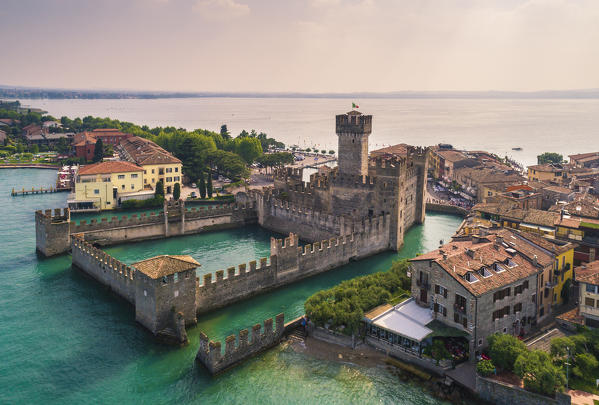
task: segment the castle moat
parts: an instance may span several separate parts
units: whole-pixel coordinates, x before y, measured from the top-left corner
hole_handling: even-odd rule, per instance
[[[0,365],[0,386],[12,388],[3,392],[0,403],[45,403],[169,403],[180,401],[208,404],[213,403],[295,403],[381,403],[440,404],[418,385],[402,382],[383,366],[369,367],[319,360],[282,345],[266,352],[213,379],[194,359],[198,349],[200,330],[217,341],[283,311],[288,320],[302,314],[304,300],[315,292],[356,276],[387,269],[397,257],[410,257],[437,247],[441,239],[447,240],[460,223],[461,217],[428,213],[424,225],[415,225],[405,235],[405,244],[399,252],[385,252],[200,316],[197,326],[188,329],[190,344],[182,349],[159,345],[144,328],[135,324],[135,314],[130,306],[81,272],[71,269],[71,256],[63,255],[48,259],[38,258],[35,253],[34,210],[65,206],[66,195],[55,194],[14,198],[9,194],[12,187],[28,187],[51,183],[56,173],[48,170],[17,169],[2,171],[0,179],[0,223],[4,233],[0,247],[1,267],[0,296],[2,327],[0,345],[3,361]],[[282,236],[255,226],[243,228],[107,247],[108,253],[127,264],[161,254],[189,254],[201,263],[198,274],[210,273],[269,255],[271,236]]]

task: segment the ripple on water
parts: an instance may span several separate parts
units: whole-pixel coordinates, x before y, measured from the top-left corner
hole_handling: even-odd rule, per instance
[[[10,188],[19,186],[30,187],[52,183],[55,171],[29,169],[0,171],[0,226],[4,230],[0,248],[0,318],[2,329],[0,336],[0,403],[150,403],[247,404],[372,403],[439,404],[420,388],[400,381],[383,367],[369,368],[319,360],[283,347],[268,351],[214,379],[194,361],[200,329],[206,331],[211,338],[221,340],[230,335],[283,311],[289,319],[302,313],[304,300],[314,292],[334,285],[345,279],[388,268],[394,258],[411,256],[436,247],[440,239],[448,239],[460,222],[459,218],[441,215],[429,215],[424,226],[413,227],[406,235],[406,245],[399,254],[385,253],[294,284],[201,317],[197,326],[189,330],[190,344],[182,349],[159,346],[144,329],[135,323],[132,307],[83,274],[71,268],[69,255],[43,260],[35,255],[34,209],[64,206],[66,197],[64,193],[18,198],[9,197]],[[201,272],[212,272],[268,255],[270,232],[254,227],[242,229],[110,247],[109,252],[129,263],[158,254],[190,254],[203,264]]]

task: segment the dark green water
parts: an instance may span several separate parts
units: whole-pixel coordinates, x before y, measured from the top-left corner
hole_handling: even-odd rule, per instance
[[[408,231],[405,248],[398,254],[382,254],[252,299],[202,317],[197,326],[189,331],[191,344],[184,348],[171,348],[155,344],[147,332],[135,323],[133,309],[81,273],[70,268],[70,256],[39,260],[35,253],[34,209],[64,206],[67,194],[55,194],[14,198],[8,194],[12,187],[28,187],[51,183],[55,175],[53,171],[30,169],[0,170],[0,225],[3,231],[0,247],[0,403],[20,404],[39,403],[145,403],[252,404],[373,403],[440,404],[418,386],[402,382],[383,367],[370,368],[319,360],[283,347],[273,349],[216,378],[212,378],[194,361],[200,329],[214,339],[219,339],[282,312],[290,319],[303,313],[302,303],[313,292],[336,284],[344,279],[388,268],[394,258],[411,256],[436,247],[441,239],[447,240],[459,224],[460,218],[442,215],[428,215],[425,225]],[[270,233],[257,227],[181,238],[112,247],[109,252],[129,263],[157,254],[172,253],[190,254],[203,264],[201,272],[210,272],[268,255]]]

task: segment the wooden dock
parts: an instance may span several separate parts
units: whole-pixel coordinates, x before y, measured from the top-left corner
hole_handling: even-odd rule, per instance
[[[42,194],[62,192],[66,192],[70,191],[70,188],[57,188],[53,187],[45,188],[42,187],[38,189],[33,188],[29,189],[22,188],[21,190],[16,190],[13,188],[11,192],[11,196],[15,197],[16,196],[22,196],[38,194]]]

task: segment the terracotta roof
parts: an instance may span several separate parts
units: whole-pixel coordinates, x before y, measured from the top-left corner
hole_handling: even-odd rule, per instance
[[[190,270],[200,267],[199,263],[189,255],[161,255],[144,260],[131,265],[141,272],[153,279],[157,279],[161,277],[173,274],[178,272]]]
[[[581,198],[579,198],[566,204],[555,205],[549,209],[552,211],[561,211],[561,209],[567,210],[570,215],[579,217],[594,218],[599,218],[599,202],[594,196],[586,195]]]
[[[559,186],[551,185],[552,186],[547,186],[542,188],[542,190],[546,190],[551,192],[563,194],[569,194],[574,193],[574,191],[569,189],[568,188]]]
[[[566,322],[582,325],[584,325],[584,317],[581,316],[579,312],[579,308],[577,307],[573,309],[557,316],[556,315],[556,319],[562,320]]]
[[[572,155],[568,155],[568,157],[572,160],[576,160],[587,159],[591,157],[599,157],[599,152],[590,152],[588,153],[576,154]]]
[[[401,156],[407,156],[407,153],[409,145],[405,144],[406,143],[403,143],[399,144],[371,151],[370,155],[375,156],[377,156],[387,154],[389,154]]]
[[[533,169],[537,171],[544,172],[558,172],[566,170],[563,167],[557,166],[553,164],[537,164],[539,165],[534,165],[528,166],[528,169]]]
[[[496,233],[483,237],[473,237],[467,240],[454,241],[445,245],[438,249],[412,259],[409,261],[417,261],[430,260],[435,262],[474,295],[478,296],[516,282],[539,272],[541,268],[553,265],[553,259],[550,254],[518,237],[517,233],[503,229]],[[485,278],[477,272],[484,267],[491,275]],[[470,282],[465,279],[467,273],[474,275],[478,281]],[[502,267],[504,271],[497,272],[494,268],[497,263]],[[506,264],[507,260],[516,265],[511,267]],[[532,263],[534,256],[536,256],[537,266]],[[502,236],[503,241],[497,237]]]
[[[132,172],[136,172],[143,171],[143,168],[129,162],[119,161],[106,161],[84,166],[78,171],[79,175],[106,174],[113,173]]]
[[[529,232],[525,232],[515,231],[522,237],[528,240],[536,245],[541,247],[557,255],[567,252],[568,250],[575,249],[578,245],[574,243],[570,242],[565,242],[557,241],[552,239],[548,239],[537,234]]]
[[[468,159],[468,156],[462,152],[455,150],[440,150],[436,152],[436,154],[442,157],[445,161],[455,162]]]
[[[155,143],[147,139],[135,136],[125,139],[120,142],[120,146],[126,151],[133,161],[140,165],[169,164],[181,163],[181,161]]]
[[[588,283],[592,284],[599,285],[599,260],[597,260],[592,262],[575,268],[574,271],[575,276],[575,280],[579,282]]]

